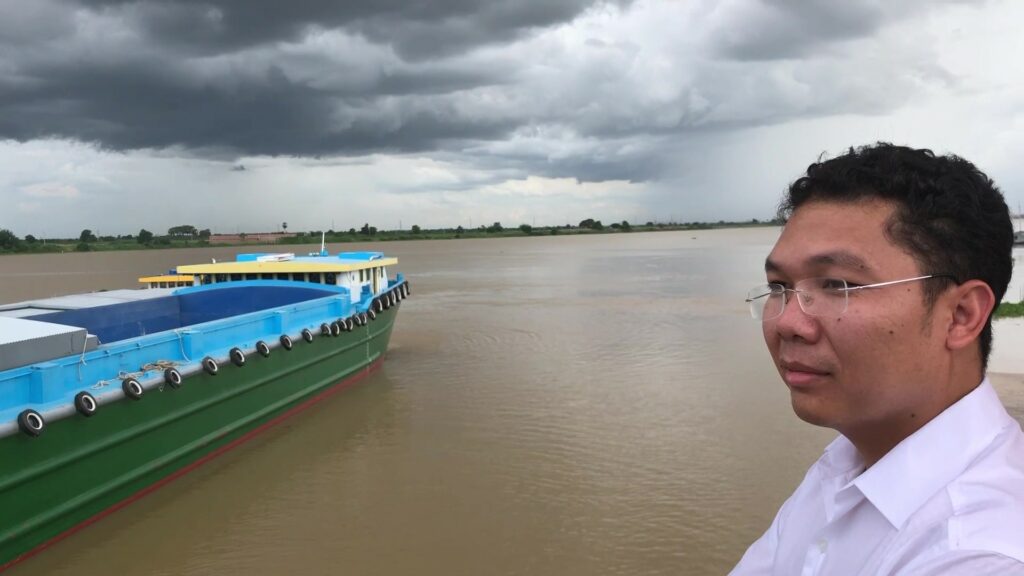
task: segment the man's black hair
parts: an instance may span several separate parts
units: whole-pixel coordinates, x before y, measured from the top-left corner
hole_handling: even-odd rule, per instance
[[[950,274],[960,283],[974,278],[986,282],[994,293],[997,307],[1002,299],[1012,274],[1013,227],[1005,200],[993,181],[969,161],[953,155],[937,156],[927,149],[916,149],[879,142],[875,145],[852,148],[844,155],[810,164],[805,175],[792,183],[779,210],[779,216],[784,220],[803,204],[810,201],[851,202],[875,198],[894,202],[897,208],[886,229],[887,236],[896,244],[909,251],[917,261],[923,274]],[[951,280],[931,279],[922,285],[929,311],[940,294],[949,287]],[[981,364],[986,367],[992,344],[992,321],[989,317],[980,336]]]

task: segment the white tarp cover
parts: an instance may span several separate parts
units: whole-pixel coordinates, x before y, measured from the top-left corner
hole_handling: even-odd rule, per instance
[[[42,322],[20,318],[11,318],[0,316],[0,371],[75,354],[80,354],[87,345],[87,331],[83,328]]]

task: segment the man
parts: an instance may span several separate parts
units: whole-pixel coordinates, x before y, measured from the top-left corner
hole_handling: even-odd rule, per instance
[[[788,221],[766,261],[767,284],[753,289],[748,296],[753,316],[762,322],[764,336],[774,362],[790,392],[793,410],[805,421],[840,432],[784,505],[765,534],[749,548],[732,574],[827,575],[1024,574],[1024,435],[1018,422],[1008,415],[984,373],[992,341],[991,313],[1003,296],[1011,275],[1013,230],[1005,201],[991,180],[965,159],[881,143],[809,166],[806,175],[792,184],[780,212]]]

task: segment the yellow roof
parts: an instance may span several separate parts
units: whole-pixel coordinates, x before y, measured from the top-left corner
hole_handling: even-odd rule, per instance
[[[318,272],[347,272],[384,266],[397,265],[397,258],[381,258],[367,261],[358,261],[314,262],[303,259],[299,259],[283,261],[266,261],[228,262],[177,266],[176,270],[180,273],[193,274],[232,274],[263,273],[295,273]]]
[[[158,276],[141,277],[137,280],[141,283],[168,282],[194,282],[194,275],[160,275]]]

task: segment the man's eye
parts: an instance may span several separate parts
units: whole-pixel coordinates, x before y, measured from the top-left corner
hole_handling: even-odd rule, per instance
[[[854,285],[847,282],[841,279],[827,278],[821,280],[820,284],[821,288],[831,290],[841,290]]]

